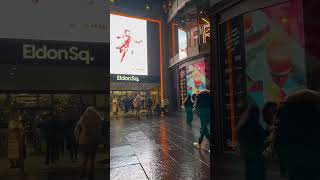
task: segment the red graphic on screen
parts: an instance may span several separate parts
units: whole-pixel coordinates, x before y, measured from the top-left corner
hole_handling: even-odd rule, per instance
[[[119,49],[119,53],[122,54],[121,60],[120,62],[122,63],[129,49],[130,45],[132,42],[138,44],[139,44],[143,41],[141,40],[139,41],[135,40],[132,38],[130,30],[126,30],[128,29],[124,30],[124,35],[120,36],[117,36],[117,39],[123,39],[124,41],[122,45],[115,48]],[[133,50],[132,53],[133,55]]]

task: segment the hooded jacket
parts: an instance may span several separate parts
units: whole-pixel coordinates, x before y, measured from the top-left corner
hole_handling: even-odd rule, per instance
[[[80,145],[89,144],[98,144],[100,139],[99,139],[101,134],[100,130],[101,130],[100,126],[102,121],[102,118],[98,111],[93,107],[88,107],[82,116],[79,122],[78,123],[78,127],[80,127],[79,134],[79,143]]]

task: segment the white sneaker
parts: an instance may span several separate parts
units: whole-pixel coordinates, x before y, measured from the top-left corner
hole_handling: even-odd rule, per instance
[[[201,148],[201,144],[196,143],[192,144],[197,148],[201,149],[199,148]]]

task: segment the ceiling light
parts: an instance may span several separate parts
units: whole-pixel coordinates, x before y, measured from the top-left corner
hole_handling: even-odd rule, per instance
[[[146,4],[145,8],[146,10],[150,10],[151,8],[152,7],[148,4]]]

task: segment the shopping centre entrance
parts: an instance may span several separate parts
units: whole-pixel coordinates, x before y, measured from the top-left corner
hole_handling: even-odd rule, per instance
[[[160,89],[159,91],[160,85],[157,83],[140,83],[118,82],[111,82],[110,91],[110,104],[111,104],[110,108],[111,116],[118,115],[116,116],[121,116],[125,115],[129,116],[134,114],[133,104],[132,104],[134,100],[137,95],[140,95],[142,100],[141,105],[141,113],[143,114],[147,112],[147,109],[146,100],[149,96],[151,98],[153,105],[152,109],[155,113],[156,109],[156,105],[160,105]],[[128,103],[127,110],[129,112],[126,112],[126,108],[125,104],[126,102]]]

